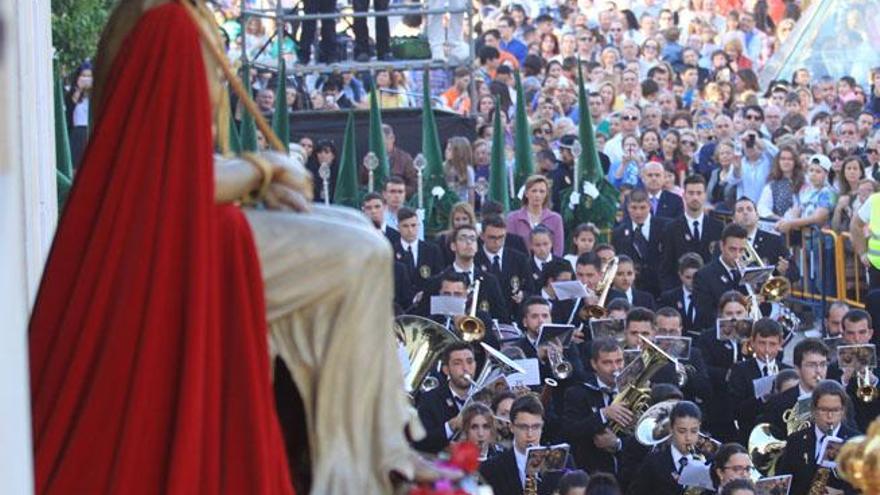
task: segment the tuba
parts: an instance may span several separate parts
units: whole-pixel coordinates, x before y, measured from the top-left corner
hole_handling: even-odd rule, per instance
[[[476,316],[481,280],[477,279],[474,283],[470,310],[467,315],[456,317],[454,323],[463,340],[467,342],[473,342],[482,340],[484,338],[486,329],[482,320]]]
[[[428,377],[429,372],[434,368],[448,345],[461,340],[458,336],[441,325],[429,319],[410,315],[401,315],[394,320],[394,330],[397,340],[405,349],[410,365],[404,379],[407,391],[412,398],[420,391],[424,392],[439,385],[435,377]]]
[[[643,345],[641,353],[636,359],[642,362],[643,368],[633,381],[625,386],[613,399],[612,404],[622,404],[633,413],[634,417],[640,417],[647,411],[650,400],[650,392],[649,383],[651,378],[665,365],[676,360],[645,338],[640,336]],[[616,435],[623,432],[632,433],[635,425],[624,426],[612,421],[611,429]],[[633,365],[635,361],[629,365]]]
[[[603,272],[602,278],[597,285],[596,293],[600,295],[596,305],[586,305],[578,311],[578,316],[583,320],[602,318],[607,315],[607,311],[604,307],[608,294],[612,286],[613,281],[618,269],[618,265],[619,261],[616,255],[611,260]]]

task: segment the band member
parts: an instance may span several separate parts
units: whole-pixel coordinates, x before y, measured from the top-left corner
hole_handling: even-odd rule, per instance
[[[791,368],[781,362],[781,354],[783,347],[783,331],[781,325],[773,319],[763,318],[754,323],[751,336],[749,341],[753,354],[751,358],[737,363],[731,368],[728,383],[731,402],[738,425],[740,442],[744,444],[748,443],[748,437],[755,424],[758,412],[762,408],[767,397],[756,398],[753,381],[763,377],[774,376],[779,370]]]
[[[711,493],[720,492],[733,482],[737,480],[749,480],[753,469],[753,465],[747,450],[741,445],[737,443],[728,443],[720,446],[713,459],[712,468],[709,474],[716,489]]]
[[[510,409],[510,420],[514,436],[513,447],[490,459],[480,466],[480,473],[496,494],[517,495],[522,494],[526,483],[526,456],[528,447],[539,446],[545,424],[544,419],[544,409],[539,399],[533,393],[522,396],[515,400]],[[546,473],[537,480],[537,492],[541,495],[548,495],[554,492],[563,473],[559,471]]]
[[[836,337],[840,337],[842,333],[842,324],[843,318],[850,309],[846,303],[838,301],[835,301],[829,305],[826,317],[823,323],[824,325],[824,337],[829,338]]]
[[[696,342],[697,346],[702,350],[707,363],[713,390],[713,397],[708,406],[707,411],[706,426],[714,438],[724,442],[735,441],[737,436],[727,383],[728,373],[733,364],[741,360],[740,344],[734,340],[718,340],[717,335],[716,324],[705,329]],[[747,300],[739,291],[729,291],[721,296],[718,306],[718,318],[733,319],[744,319],[748,317]]]
[[[635,190],[630,193],[627,205],[628,218],[612,231],[612,242],[617,253],[626,255],[632,258],[637,269],[636,288],[650,293],[655,297],[660,296],[659,265],[658,261],[661,256],[661,237],[667,222],[662,218],[651,214],[651,206],[649,202],[647,193],[641,190]]]
[[[829,436],[846,440],[860,433],[843,423],[847,407],[847,396],[843,388],[839,383],[829,380],[824,380],[817,383],[812,392],[811,404],[813,424],[809,427],[788,436],[786,440],[786,446],[777,466],[776,474],[791,474],[793,478],[789,493],[796,493],[800,494],[813,493],[811,487],[819,469],[823,469],[819,464],[823,439]],[[832,470],[829,474],[827,486],[845,493],[857,493],[850,485],[838,478]]]
[[[464,441],[468,441],[477,445],[480,450],[480,460],[484,461],[500,454],[502,451],[501,447],[496,443],[496,422],[491,409],[485,404],[478,402],[473,402],[462,410],[461,415],[461,429],[463,433],[462,437]]]
[[[744,290],[741,285],[741,276],[739,262],[744,252],[747,234],[744,228],[735,224],[731,224],[725,227],[721,235],[720,254],[696,273],[694,279],[694,289],[698,324],[704,328],[715,325],[716,317],[716,303],[722,294],[730,290]]]
[[[400,241],[393,245],[396,259],[401,262],[407,267],[410,279],[416,291],[424,291],[430,278],[443,270],[443,260],[441,250],[435,245],[418,238],[420,221],[415,211],[403,206],[397,214],[400,237]]]
[[[689,462],[696,460],[692,451],[699,437],[702,418],[702,413],[697,405],[688,401],[680,401],[673,407],[669,417],[670,425],[670,438],[667,443],[647,456],[644,461],[638,476],[631,485],[628,493],[633,495],[674,494],[684,494],[684,487],[678,484],[680,473]]]
[[[448,380],[438,387],[419,396],[417,412],[426,432],[425,438],[413,444],[420,451],[436,453],[445,448],[453,437],[462,428],[462,417],[460,413],[471,391],[472,384],[467,377],[475,377],[476,363],[474,352],[468,343],[458,342],[448,346],[443,354],[441,370]]]
[[[439,295],[457,297],[466,299],[465,309],[469,308],[473,294],[468,295],[468,286],[464,274],[446,271],[439,276],[440,282]],[[478,307],[476,311],[476,317],[482,321],[486,331],[482,341],[495,348],[500,347],[496,333],[491,330],[493,322],[490,314]],[[449,328],[454,328],[456,320],[460,315],[432,314],[422,314],[437,322]],[[480,346],[475,351],[477,358],[478,365],[482,365],[485,353]]]
[[[503,294],[507,297],[512,314],[517,316],[521,304],[525,297],[534,293],[535,289],[527,255],[507,246],[507,229],[505,220],[500,216],[491,216],[483,219],[482,224],[483,229],[481,234],[482,246],[478,251],[476,261],[483,271],[493,274],[498,280]]]
[[[618,256],[618,266],[617,271],[613,280],[613,289],[607,298],[614,299],[619,297],[626,299],[633,307],[643,307],[653,310],[655,306],[654,296],[650,293],[633,287],[636,277],[635,263],[629,256],[622,254]]]
[[[651,342],[656,334],[654,324],[655,314],[652,310],[642,307],[635,306],[627,313],[624,332],[625,346],[628,349],[641,349],[641,336]]]
[[[385,214],[386,206],[384,198],[381,194],[373,192],[365,195],[361,203],[362,210],[378,230],[383,233],[393,246],[399,243],[400,239],[400,233],[395,229],[387,225],[385,221]]]
[[[442,275],[448,273],[459,273],[464,274],[468,281],[470,287],[473,287],[476,280],[481,279],[478,308],[488,312],[492,317],[504,322],[510,322],[510,314],[505,298],[502,297],[497,278],[490,273],[483,272],[478,264],[474,262],[477,250],[477,231],[472,225],[462,225],[455,228],[449,236],[449,246],[454,254],[453,264],[431,280],[421,302],[421,314],[426,314],[429,296],[437,293]]]
[[[684,385],[679,385],[685,398],[703,407],[710,402],[713,394],[707,366],[700,349],[694,344],[692,339],[689,357],[679,359],[682,366],[677,367],[674,363],[670,363],[663,367],[652,379],[652,383],[669,383],[675,385],[681,384],[680,372],[685,371]],[[674,309],[669,307],[662,307],[656,311],[654,322],[655,336],[682,337],[683,328],[681,315]]]
[[[860,379],[853,379],[853,373],[865,373],[864,367],[857,370],[853,367],[841,368],[840,363],[836,362],[828,366],[828,378],[840,381],[844,386],[848,394],[852,398],[856,424],[861,431],[866,431],[871,421],[880,416],[880,400],[875,399],[868,402],[857,397],[858,386],[871,386],[877,388],[878,380],[874,370],[861,375],[862,379],[867,378],[867,383],[860,383]],[[841,344],[851,345],[858,344],[870,344],[874,335],[871,315],[866,311],[859,309],[851,309],[843,318],[843,328]]]
[[[532,278],[536,281],[540,278],[544,266],[552,261],[560,260],[565,262],[565,259],[553,254],[554,245],[553,244],[553,233],[546,227],[542,225],[537,225],[531,232],[529,236],[531,253],[530,266],[532,274]]]
[[[556,259],[546,264],[538,281],[536,286],[540,288],[540,296],[547,300],[551,305],[551,316],[553,322],[562,324],[567,323],[568,319],[577,300],[573,299],[559,300],[555,290],[553,284],[557,282],[568,282],[574,280],[574,271],[569,263],[565,260]]]
[[[777,438],[784,438],[787,434],[786,422],[783,417],[786,411],[792,408],[801,398],[811,396],[818,383],[826,379],[829,349],[820,339],[808,338],[799,342],[795,347],[793,353],[793,363],[799,374],[799,385],[770,398],[758,419],[758,423],[769,422],[773,433]]]
[[[782,236],[765,231],[758,228],[758,216],[755,204],[749,197],[741,197],[735,202],[733,222],[743,227],[747,232],[747,241],[756,251],[763,263],[777,266],[774,275],[786,277],[790,280],[796,280],[798,276],[797,266],[789,261],[790,253]]]
[[[684,214],[677,217],[668,224],[663,241],[663,264],[666,271],[662,281],[664,290],[674,287],[677,282],[676,273],[677,262],[683,254],[690,252],[695,252],[700,255],[705,263],[709,263],[712,259],[711,250],[712,244],[719,240],[724,226],[722,222],[710,216],[704,214],[704,206],[706,202],[706,181],[701,175],[697,174],[686,178],[684,182],[684,197],[685,209]]]
[[[630,426],[635,419],[632,412],[622,403],[613,404],[614,396],[618,393],[616,377],[625,366],[621,347],[615,339],[603,338],[591,342],[590,354],[592,358],[590,364],[594,373],[589,376],[587,380],[570,387],[565,393],[564,406],[562,417],[562,438],[572,446],[572,451],[577,467],[584,469],[591,473],[600,472],[616,473],[618,465],[616,456],[621,450],[621,441],[610,429],[612,421],[623,426]]]
[[[674,307],[681,315],[685,334],[697,337],[702,329],[696,325],[696,307],[693,290],[693,280],[697,271],[703,267],[703,260],[697,253],[685,253],[678,261],[678,274],[680,285],[674,288],[666,290],[662,293],[658,302],[660,306]]]

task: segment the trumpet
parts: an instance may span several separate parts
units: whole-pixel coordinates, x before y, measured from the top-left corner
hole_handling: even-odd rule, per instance
[[[611,260],[603,272],[602,278],[597,285],[596,293],[600,295],[596,305],[585,305],[578,311],[578,316],[583,320],[603,318],[607,315],[607,311],[604,306],[606,300],[614,279],[618,270],[618,265],[619,261],[616,255]]]
[[[547,351],[547,356],[551,366],[552,371],[555,377],[560,380],[564,380],[570,376],[573,370],[572,364],[568,361],[564,359],[563,353],[554,346],[548,346]]]
[[[877,387],[872,382],[872,376],[870,368],[866,367],[856,372],[857,385],[856,392],[856,396],[863,402],[868,403],[876,400],[879,394]]]
[[[477,279],[474,283],[470,310],[467,315],[456,317],[454,323],[463,340],[467,342],[473,342],[482,340],[484,338],[486,329],[482,320],[476,316],[481,280]]]

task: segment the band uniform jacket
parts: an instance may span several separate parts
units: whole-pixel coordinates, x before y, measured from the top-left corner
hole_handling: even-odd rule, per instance
[[[702,329],[697,324],[696,306],[694,306],[693,319],[688,318],[686,302],[684,300],[684,289],[679,284],[679,286],[662,292],[657,302],[658,308],[663,307],[670,307],[676,309],[681,316],[684,336],[696,337],[700,335]],[[691,296],[690,304],[695,305],[695,297],[692,291]]]
[[[766,423],[770,424],[772,434],[777,438],[784,438],[788,435],[786,423],[782,418],[786,411],[796,405],[800,394],[800,386],[795,386],[783,392],[776,394],[770,397],[756,420],[756,424]]]
[[[413,297],[412,289],[413,285],[410,278],[408,270],[404,264],[396,260],[393,267],[394,273],[394,292],[395,314],[403,313],[411,305]]]
[[[507,301],[502,295],[497,278],[490,273],[483,273],[478,263],[474,263],[473,273],[475,277],[482,280],[478,300],[478,308],[489,313],[494,318],[505,323],[510,322],[510,313]],[[439,293],[443,276],[456,271],[450,266],[431,278],[427,284],[422,298],[415,312],[422,315],[430,314],[430,297]]]
[[[432,243],[421,240],[417,240],[416,265],[413,264],[413,259],[405,249],[400,240],[393,245],[395,253],[395,259],[405,265],[409,273],[409,277],[415,292],[425,289],[431,277],[441,272],[446,266],[443,260],[443,256],[438,246]]]
[[[733,410],[730,404],[730,395],[727,384],[728,374],[734,363],[734,357],[739,361],[743,359],[738,345],[731,341],[717,339],[716,327],[714,322],[711,327],[704,330],[695,342],[701,350],[708,369],[709,377],[713,392],[712,398],[708,405],[704,423],[715,438],[724,441],[733,441],[737,439]]]
[[[704,409],[711,401],[714,395],[706,363],[701,350],[695,345],[693,337],[692,339],[689,359],[680,360],[685,366],[687,377],[686,383],[680,387],[685,399],[694,402]],[[655,375],[652,379],[652,383],[666,383],[679,386],[679,375],[674,363],[666,363]]]
[[[783,276],[793,282],[799,279],[800,277],[798,268],[793,259],[789,250],[786,246],[785,240],[782,236],[758,229],[751,244],[766,265],[776,265],[780,257],[789,260],[789,270],[785,273],[776,272],[775,275]]]
[[[395,229],[391,227],[386,225],[382,232],[391,244],[393,246],[399,243],[401,237],[399,232]]]
[[[513,448],[510,448],[498,455],[483,462],[479,469],[481,475],[492,488],[494,493],[500,495],[522,495],[524,481],[520,476]],[[537,494],[542,495],[550,495],[554,493],[565,471],[547,472],[537,480]],[[573,467],[569,455],[566,461],[567,467]]]
[[[642,252],[637,248],[635,231],[630,219],[613,229],[611,241],[617,253],[626,255],[633,259],[637,267],[636,287],[652,294],[656,299],[660,294],[660,264],[662,249],[662,235],[668,221],[655,215],[651,215],[649,226],[649,238]]]
[[[730,290],[738,290],[744,293],[745,289],[737,281],[733,280],[729,272],[721,263],[720,259],[716,258],[695,273],[693,290],[696,307],[696,316],[699,327],[715,327],[716,323],[718,302],[722,294]]]
[[[508,302],[513,320],[519,320],[519,306],[513,302],[511,298],[518,291],[522,291],[524,299],[535,293],[535,281],[532,275],[528,256],[520,251],[505,246],[502,253],[500,262],[501,266],[501,272],[497,274],[493,268],[492,260],[488,258],[482,248],[478,252],[474,262],[479,265],[482,271],[491,273],[498,278],[501,292]]]
[[[756,359],[752,358],[742,361],[732,366],[728,380],[728,388],[735,418],[739,428],[739,442],[743,445],[748,445],[748,437],[756,422],[759,412],[765,405],[764,400],[755,398],[753,380],[763,377],[762,366]],[[778,358],[776,362],[780,371],[792,367],[782,363]]]
[[[677,477],[678,467],[674,465],[671,448],[667,442],[645,457],[637,476],[630,485],[627,495],[676,495],[684,493],[684,488],[677,483]]]
[[[812,423],[808,427],[787,437],[785,448],[777,466],[776,475],[791,474],[793,478],[789,494],[807,494],[810,490],[811,483],[819,468],[816,458],[817,441],[815,428]],[[846,495],[858,493],[851,486],[839,478],[832,472],[829,477],[828,486],[843,491]],[[841,424],[836,436],[844,440],[861,434],[845,424]]]
[[[528,258],[528,262],[531,273],[534,283],[535,292],[539,292],[542,287],[541,285],[542,275],[543,266],[539,266],[535,261],[534,256],[530,255]],[[563,258],[552,254],[551,261],[546,262],[548,263],[558,261],[565,261]]]
[[[600,433],[611,425],[602,420],[600,410],[606,406],[606,394],[609,405],[613,399],[612,392],[601,390],[595,374],[591,374],[587,380],[570,386],[565,392],[562,416],[562,439],[571,445],[571,450],[578,468],[585,469],[591,474],[598,471],[616,474],[618,466],[616,455],[596,447],[593,441],[594,436]]]
[[[656,305],[654,297],[648,292],[632,287],[632,300],[629,301],[632,307],[643,307],[654,311]],[[618,289],[611,288],[606,299],[606,306],[612,301],[616,299],[627,299],[626,294]]]
[[[679,258],[686,253],[694,252],[700,255],[705,263],[709,263],[713,257],[712,253],[714,246],[720,239],[724,224],[710,215],[704,215],[699,240],[694,240],[692,230],[693,226],[688,224],[687,217],[682,214],[667,224],[662,242],[663,248],[663,263],[664,271],[661,275],[662,289],[668,289],[674,287],[680,283],[677,273]]]
[[[425,438],[414,443],[415,448],[421,451],[429,453],[438,453],[449,444],[445,429],[445,423],[459,414],[459,408],[454,399],[448,384],[441,380],[442,385],[419,396],[417,411],[426,433]]]

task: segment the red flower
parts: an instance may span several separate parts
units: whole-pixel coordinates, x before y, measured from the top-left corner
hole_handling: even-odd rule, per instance
[[[452,444],[450,448],[451,456],[449,460],[449,464],[462,470],[466,473],[474,473],[478,468],[480,464],[479,458],[480,450],[478,446],[472,442],[465,441]]]

